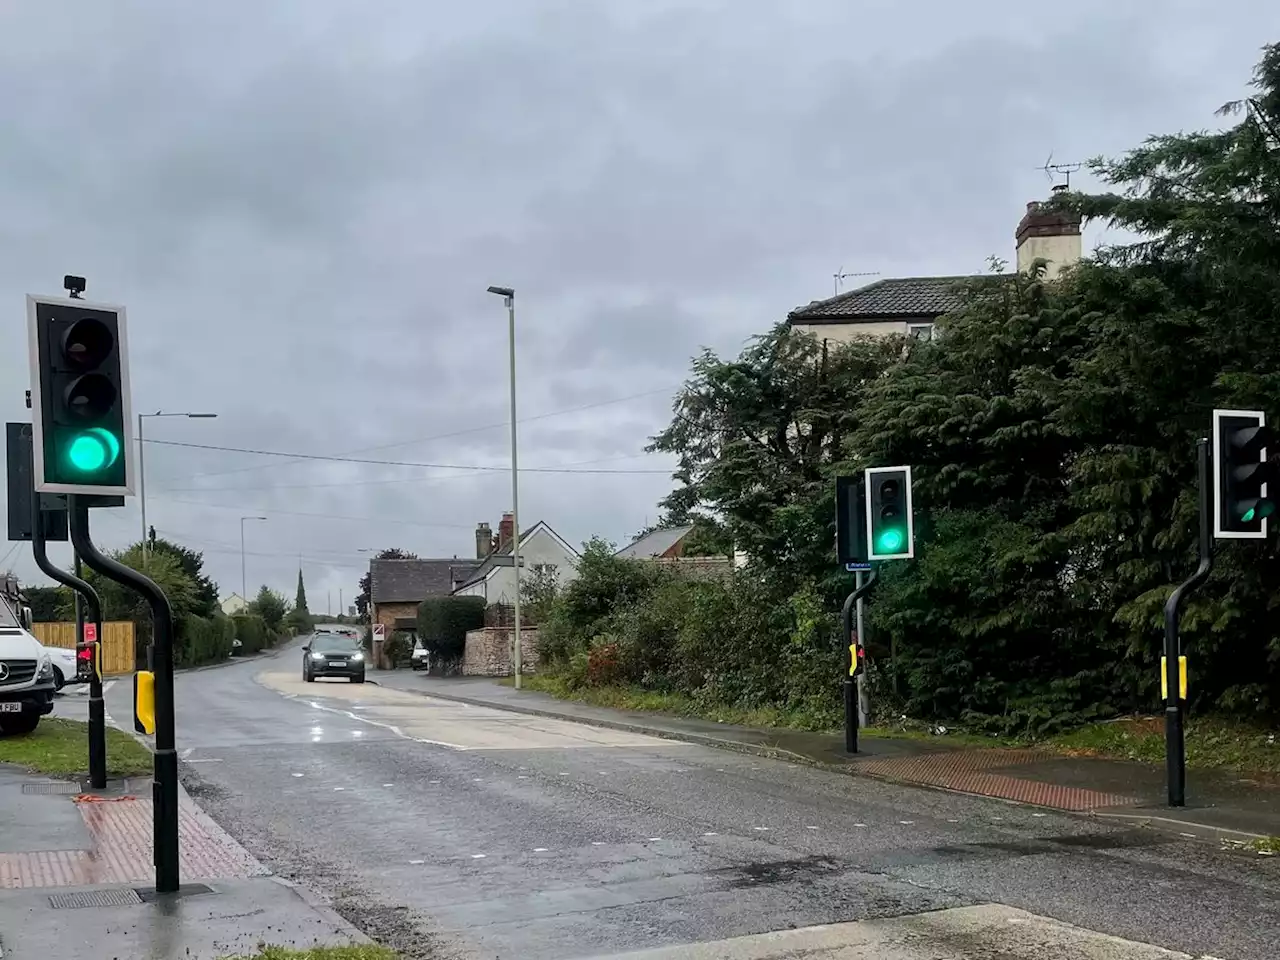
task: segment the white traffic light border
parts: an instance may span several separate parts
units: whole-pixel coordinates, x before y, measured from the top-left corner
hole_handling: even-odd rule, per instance
[[[124,306],[77,299],[26,294],[28,330],[34,487],[38,493],[116,495],[133,496],[136,461],[135,457],[126,310]],[[44,474],[44,449],[43,410],[41,401],[39,339],[37,308],[42,304],[64,308],[93,310],[114,313],[117,318],[117,348],[120,359],[120,396],[123,418],[121,442],[125,465],[125,484],[114,486],[67,484],[46,482]]]
[[[895,466],[866,468],[864,476],[864,485],[866,505],[866,518],[867,556],[869,560],[876,561],[914,558],[914,520],[912,491],[913,485],[910,465]],[[887,555],[876,552],[873,540],[872,497],[871,493],[873,476],[886,473],[903,473],[905,478],[906,532],[906,551]]]
[[[1213,490],[1212,507],[1213,538],[1218,539],[1266,539],[1268,530],[1267,517],[1262,517],[1260,531],[1232,531],[1222,529],[1223,497],[1225,492],[1222,488],[1222,471],[1224,464],[1217,463],[1216,459],[1223,456],[1222,419],[1228,417],[1252,419],[1256,420],[1257,426],[1266,426],[1265,412],[1260,410],[1214,409],[1212,413],[1212,442],[1211,451],[1215,461],[1212,465]],[[1264,447],[1261,453],[1264,462],[1269,452]],[[1263,496],[1270,493],[1265,483],[1262,489]]]

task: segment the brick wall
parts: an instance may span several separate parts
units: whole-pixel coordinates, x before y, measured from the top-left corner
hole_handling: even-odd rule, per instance
[[[510,676],[513,672],[513,658],[514,630],[500,627],[486,627],[478,630],[469,631],[466,636],[462,670],[462,675],[483,676]],[[537,630],[522,627],[521,632],[522,673],[535,673],[537,666]]]
[[[413,602],[403,603],[381,603],[375,605],[375,617],[374,622],[384,624],[388,638],[395,630],[395,622],[397,618],[412,618],[416,620],[418,604]]]

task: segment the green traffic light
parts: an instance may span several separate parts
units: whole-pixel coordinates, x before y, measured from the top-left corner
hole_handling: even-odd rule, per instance
[[[884,553],[892,553],[900,550],[903,544],[903,535],[901,531],[896,529],[890,529],[881,532],[878,537],[877,542],[877,552]]]
[[[119,439],[109,431],[102,428],[91,428],[75,436],[67,448],[67,460],[74,469],[85,474],[97,473],[113,465],[118,460],[121,449]]]

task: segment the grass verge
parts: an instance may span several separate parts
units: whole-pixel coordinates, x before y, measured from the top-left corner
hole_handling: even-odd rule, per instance
[[[239,955],[222,958],[225,960],[397,960],[399,955],[386,948],[370,944],[335,947],[315,947],[301,950],[274,946],[261,947],[259,952],[251,955]]]
[[[522,686],[526,689],[547,693],[557,698],[617,709],[639,711],[702,719],[743,726],[818,731],[831,730],[831,718],[801,711],[785,711],[774,708],[743,708],[704,704],[684,694],[667,693],[622,686],[572,687],[562,678],[553,674],[530,674],[522,676]],[[510,686],[514,681],[507,677],[502,682]]]
[[[866,729],[866,735],[936,742],[962,746],[1034,746],[1072,756],[1127,760],[1158,764],[1164,761],[1164,734],[1162,717],[1131,717],[1093,724],[1040,740],[994,736],[950,728],[942,736],[933,732],[929,723],[907,723]],[[620,686],[572,687],[560,676],[545,673],[524,676],[524,687],[563,699],[604,707],[710,720],[742,726],[813,731],[831,731],[833,717],[767,708],[746,709],[705,704],[689,696]],[[1280,737],[1275,732],[1228,718],[1201,716],[1188,718],[1185,732],[1188,768],[1230,770],[1271,779],[1280,777]]]
[[[88,761],[87,726],[84,722],[46,717],[41,720],[36,730],[31,734],[0,737],[0,763],[14,764],[38,773],[59,777],[87,775]],[[151,752],[131,736],[108,725],[106,729],[106,743],[108,775],[118,777],[137,775],[151,771],[153,764]]]

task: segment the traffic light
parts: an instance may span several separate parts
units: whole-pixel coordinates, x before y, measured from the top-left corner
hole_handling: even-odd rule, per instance
[[[837,530],[837,558],[840,565],[867,563],[866,506],[864,489],[858,477],[841,476],[836,478]]]
[[[125,308],[72,299],[27,296],[31,371],[35,490],[45,493],[113,494],[133,494],[132,421],[126,343]]]
[[[1214,496],[1214,537],[1225,539],[1264,539],[1267,534],[1267,518],[1276,512],[1275,484],[1279,477],[1276,465],[1267,461],[1272,443],[1263,411],[1213,410],[1213,437],[1215,457]]]
[[[868,560],[906,559],[914,557],[914,538],[911,487],[911,468],[907,466],[867,468],[865,479],[867,506]]]
[[[76,678],[78,682],[88,682],[94,673],[97,643],[93,642],[78,642],[75,647],[77,672]]]

